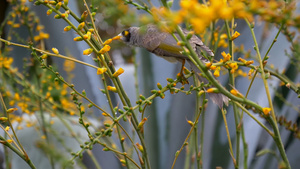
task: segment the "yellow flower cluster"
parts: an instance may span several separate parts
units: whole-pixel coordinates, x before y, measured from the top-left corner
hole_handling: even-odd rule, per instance
[[[76,66],[74,61],[66,60],[64,62],[64,67],[63,68],[66,72],[70,73],[71,72],[75,69]]]
[[[43,39],[48,39],[49,38],[49,34],[47,33],[41,32],[40,30],[39,35],[34,36],[34,41],[39,41]]]
[[[231,55],[228,53],[227,55],[224,51],[220,54],[223,56],[224,60],[221,59],[220,62],[224,62],[224,63],[230,60],[231,59]]]
[[[230,73],[233,73],[231,74],[235,73],[235,72],[238,68],[238,66],[236,62],[232,63],[230,63],[227,65],[231,68]]]
[[[0,57],[0,68],[4,68],[3,67],[7,69],[9,69],[11,65],[13,62],[13,58],[9,57]]]
[[[247,66],[253,64],[255,62],[253,60],[249,61],[247,61],[241,58],[238,58],[238,60],[242,62]]]
[[[179,11],[173,12],[167,9],[163,8],[159,9],[155,8],[151,10],[153,14],[155,20],[161,20],[161,17],[171,22],[171,25],[177,25],[185,21],[189,22],[193,27],[195,33],[200,33],[204,31],[212,22],[218,19],[232,19],[233,17],[238,18],[247,18],[251,20],[252,16],[247,12],[245,3],[240,0],[233,0],[229,1],[223,0],[211,0],[206,3],[199,3],[198,0],[181,0],[180,5],[181,9]]]
[[[220,35],[219,34],[218,32],[214,32],[214,38],[213,45],[215,41],[216,43],[219,38],[218,44],[218,48],[219,47],[227,48],[228,46],[228,44],[226,40],[228,37],[227,38],[227,34],[224,33]]]

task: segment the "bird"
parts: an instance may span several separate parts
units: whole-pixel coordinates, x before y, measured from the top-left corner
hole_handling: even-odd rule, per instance
[[[181,62],[182,64],[181,71],[181,75],[186,60],[191,67],[192,70],[195,71],[198,78],[200,82],[208,83],[208,80],[198,74],[201,72],[195,64],[184,54],[181,46],[179,46],[175,38],[170,33],[160,30],[156,25],[152,24],[148,24],[140,27],[130,27],[122,31],[118,36],[121,41],[130,46],[139,47],[143,48],[156,55],[172,63],[177,62]],[[200,60],[204,63],[208,63],[210,61],[204,57],[201,53],[202,51],[206,52],[209,56],[214,56],[214,53],[206,46],[204,44],[198,36],[192,35],[189,41],[193,49],[197,54]],[[228,97],[227,97],[220,93],[209,93],[209,97],[221,110],[223,107],[224,102],[227,107],[228,105]],[[184,34],[187,35],[190,31],[187,30],[180,27]],[[177,32],[174,33],[178,40],[182,40]]]

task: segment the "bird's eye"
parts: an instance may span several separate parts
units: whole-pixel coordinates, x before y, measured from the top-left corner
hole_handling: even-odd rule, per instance
[[[126,30],[121,33],[126,37],[127,35],[128,37],[129,31]]]
[[[128,42],[130,41],[131,33],[130,34],[129,30],[124,30],[122,33],[123,37],[125,37],[125,40],[123,41]]]

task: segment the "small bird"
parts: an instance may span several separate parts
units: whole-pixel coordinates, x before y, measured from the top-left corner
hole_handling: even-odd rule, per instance
[[[192,70],[196,72],[198,78],[201,82],[208,83],[208,80],[200,76],[198,73],[202,73],[197,67],[187,56],[182,53],[182,47],[178,45],[176,40],[170,33],[161,31],[154,24],[150,24],[142,27],[131,27],[123,31],[118,35],[123,42],[128,45],[132,46],[141,47],[158,56],[161,57],[170,62],[177,62],[177,61],[182,63],[181,74],[182,75],[183,68],[186,60],[190,65]],[[195,34],[189,40],[189,42],[192,46],[193,50],[196,52],[200,60],[204,63],[210,62],[206,58],[201,55],[202,50],[206,52],[209,56],[214,56],[213,52],[206,46],[203,43]],[[228,98],[220,93],[208,93],[212,101],[219,106],[221,110],[224,102],[228,106]],[[183,33],[186,35],[190,32],[182,28]],[[180,40],[181,39],[177,33],[174,33],[176,37]]]

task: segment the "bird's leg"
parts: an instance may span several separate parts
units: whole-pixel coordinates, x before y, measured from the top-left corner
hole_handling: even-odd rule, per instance
[[[185,59],[184,59],[181,61],[182,63],[181,69],[179,74],[178,72],[177,78],[178,77],[182,84],[182,85],[187,84],[189,84],[188,80],[185,78],[183,71],[184,71]]]

